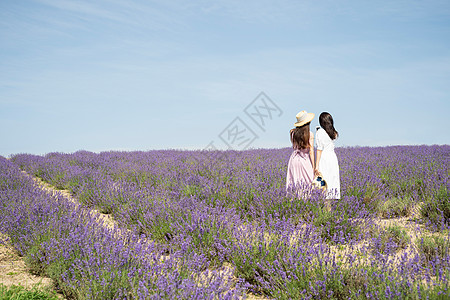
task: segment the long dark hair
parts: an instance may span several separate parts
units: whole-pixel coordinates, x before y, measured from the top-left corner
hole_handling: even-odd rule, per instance
[[[291,141],[293,145],[294,149],[306,149],[310,147],[309,141],[310,137],[310,123],[307,123],[300,127],[296,127],[291,135]]]
[[[332,116],[327,112],[322,112],[319,117],[319,123],[322,128],[326,131],[329,137],[333,140],[337,138],[338,137],[338,133],[335,129],[334,126],[334,122]]]

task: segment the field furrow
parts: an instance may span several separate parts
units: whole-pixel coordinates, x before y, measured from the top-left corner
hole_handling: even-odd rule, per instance
[[[46,193],[47,197],[55,198],[52,205],[68,205],[73,198],[78,203],[60,215],[69,216],[85,215],[94,220],[91,226],[110,237],[94,244],[99,252],[111,249],[111,244],[132,243],[132,248],[147,248],[142,252],[136,251],[129,263],[102,271],[94,281],[99,296],[109,295],[95,283],[101,281],[114,287],[114,295],[128,292],[131,298],[142,297],[133,291],[148,291],[143,298],[170,298],[177,293],[188,298],[203,288],[198,300],[210,294],[220,297],[250,297],[285,299],[293,298],[372,299],[436,298],[449,296],[450,257],[449,252],[450,205],[449,200],[450,146],[401,146],[378,148],[338,148],[342,198],[328,201],[320,191],[304,186],[299,198],[288,195],[285,189],[286,168],[291,149],[265,149],[242,151],[186,151],[110,152],[94,153],[82,151],[71,154],[51,153],[44,156],[21,154],[12,157],[8,170],[18,168],[50,185],[38,184],[45,189],[54,188],[65,192],[67,197],[59,196],[59,192]],[[116,271],[124,276],[130,266],[147,265],[149,256],[155,264],[164,268],[165,275],[142,275],[145,280],[132,272],[139,282],[139,289],[129,280],[117,281]],[[162,276],[173,294],[159,292],[163,287],[152,282]],[[88,271],[80,268],[74,279],[79,281]],[[190,283],[186,293],[181,292],[181,285]],[[106,228],[99,226],[99,222],[115,224]],[[29,218],[37,212],[32,209]],[[98,239],[96,233],[90,239]]]

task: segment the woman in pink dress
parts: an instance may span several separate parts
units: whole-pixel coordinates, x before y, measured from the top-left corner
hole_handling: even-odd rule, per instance
[[[296,127],[290,131],[292,145],[294,150],[290,157],[288,165],[286,181],[286,189],[288,193],[294,189],[297,189],[305,186],[311,184],[314,177],[314,151],[313,147],[314,143],[314,138],[313,134],[310,130],[310,123],[314,117],[314,113],[308,113],[305,111],[301,111],[296,115],[297,121],[294,125]]]

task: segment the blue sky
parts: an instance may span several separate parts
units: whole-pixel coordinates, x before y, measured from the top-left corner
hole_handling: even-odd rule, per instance
[[[337,146],[375,146],[421,144],[449,144],[450,76],[450,1],[242,1],[234,0],[204,1],[48,0],[24,1],[2,0],[0,6],[0,154],[6,156],[18,153],[42,154],[52,152],[170,149],[202,149],[212,144],[219,149],[225,149],[224,133],[234,125],[254,135],[248,148],[289,147],[289,132],[299,111],[304,110],[317,114],[312,127],[318,124],[318,115],[323,111],[331,112],[340,135]],[[266,114],[264,127],[259,127],[245,112],[246,107],[257,104],[261,91],[280,109],[274,114]]]

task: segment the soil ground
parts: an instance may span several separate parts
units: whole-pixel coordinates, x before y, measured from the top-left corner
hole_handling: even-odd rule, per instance
[[[23,259],[19,254],[7,241],[7,236],[0,233],[0,283],[8,287],[15,285],[21,285],[27,289],[31,289],[38,284],[41,289],[54,289],[53,280],[49,278],[40,276],[34,275],[29,272]],[[58,299],[64,299],[63,295],[58,294]]]
[[[44,288],[51,288],[53,285],[52,279],[38,276],[30,274],[27,269],[24,261],[13,247],[5,241],[8,238],[0,233],[0,282],[6,286],[19,285],[29,288],[39,283]],[[411,218],[417,218],[419,215],[419,206],[416,206],[408,217],[404,217],[388,219],[378,219],[374,221],[377,225],[385,228],[396,225],[406,230],[413,242],[414,242],[423,234],[413,222],[407,222]],[[35,177],[23,172],[27,176],[32,177],[42,189],[49,193],[62,193],[66,198],[80,206],[80,204],[67,190],[57,190],[52,186]],[[103,214],[93,208],[92,213],[100,217],[102,226],[113,227],[117,225],[110,215]],[[261,300],[267,298],[250,294],[247,294],[247,299]],[[417,251],[417,249],[405,249],[397,254],[398,258],[404,251],[410,250]],[[224,270],[229,271],[230,266],[224,266]],[[62,299],[62,295],[57,295]]]

